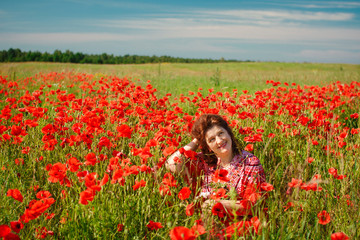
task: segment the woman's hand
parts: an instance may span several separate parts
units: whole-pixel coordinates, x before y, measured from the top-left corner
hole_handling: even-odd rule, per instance
[[[180,163],[178,160],[174,160],[177,158],[182,159],[182,155],[178,150],[170,156],[165,163],[165,167],[172,172],[180,172],[183,166],[183,162],[181,161]],[[182,148],[184,148],[184,150],[189,151],[189,150],[194,151],[199,147],[199,141],[195,138]]]

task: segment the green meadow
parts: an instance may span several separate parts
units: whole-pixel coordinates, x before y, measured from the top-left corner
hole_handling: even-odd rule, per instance
[[[66,72],[96,74],[101,74],[122,77],[127,77],[143,86],[150,80],[152,85],[157,89],[160,96],[170,92],[174,95],[184,94],[190,91],[196,92],[199,88],[208,89],[212,88],[216,91],[230,91],[235,88],[239,90],[247,90],[251,93],[268,88],[266,81],[269,80],[292,83],[298,84],[302,86],[307,85],[317,85],[322,86],[332,82],[340,81],[344,83],[349,83],[353,81],[360,81],[360,65],[340,64],[300,63],[260,62],[211,63],[207,64],[166,63],[156,64],[107,65],[85,64],[49,63],[41,63],[31,62],[29,63],[0,63],[0,75],[7,76],[13,79],[29,77],[39,73],[60,72]]]
[[[223,235],[233,239],[335,239],[333,234],[343,234],[351,239],[359,239],[360,173],[359,163],[360,137],[359,101],[360,91],[360,65],[262,62],[186,64],[102,65],[47,63],[0,63],[0,238],[11,239],[135,239],[216,239]],[[193,186],[190,197],[180,197],[179,192],[191,185],[180,175],[175,175],[176,184],[169,184],[165,177],[169,172],[163,165],[169,154],[191,140],[188,130],[197,113],[216,112],[227,117],[236,137],[246,149],[258,157],[264,168],[267,182],[273,186],[261,195],[249,190],[248,203],[256,197],[251,206],[252,216],[235,217],[228,227],[214,209],[208,220],[214,223],[201,230],[202,214],[199,207],[202,202]],[[188,236],[173,237],[179,228],[187,232]],[[229,199],[236,199],[236,193],[228,190]],[[267,80],[283,84],[266,84]],[[157,91],[145,87],[150,83]],[[172,98],[164,97],[171,92]],[[250,94],[240,92],[247,90]]]

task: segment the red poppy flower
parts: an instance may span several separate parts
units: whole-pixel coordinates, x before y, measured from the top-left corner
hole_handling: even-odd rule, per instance
[[[180,153],[184,155],[185,157],[190,159],[192,160],[196,160],[197,158],[197,152],[190,150],[185,150],[184,148],[180,148],[182,149],[179,149]]]
[[[239,207],[237,211],[236,210],[236,215],[239,216],[243,216],[249,214],[249,209],[251,209],[252,205],[252,203],[248,200],[244,199],[242,200],[241,200],[237,203]]]
[[[176,148],[175,147],[171,145],[171,146],[168,147],[163,150],[163,155],[166,157],[170,155],[176,151]]]
[[[275,134],[273,133],[269,133],[268,138],[274,138],[275,136]]]
[[[89,165],[94,166],[97,162],[97,158],[95,153],[88,153],[85,157],[86,161],[85,162],[86,165]]]
[[[52,235],[54,234],[53,231],[50,231],[45,228],[47,227],[40,227],[42,228],[37,228],[36,231],[37,235],[36,233],[36,238],[41,239],[39,238],[43,239],[47,237],[47,235]]]
[[[85,186],[95,191],[99,191],[101,190],[101,186],[100,188],[99,183],[101,182],[96,179],[97,178],[97,174],[94,172],[92,173],[90,173],[86,175],[84,179],[85,183]]]
[[[63,182],[66,177],[66,172],[67,170],[66,165],[59,162],[57,163],[55,163],[51,168],[49,172],[49,176],[48,180],[53,183],[59,182],[60,180],[60,183],[64,183]]]
[[[171,196],[171,192],[169,186],[167,185],[161,184],[159,187],[159,191],[161,196],[167,195]]]
[[[352,135],[359,134],[360,132],[360,128],[353,128],[352,127],[351,132]]]
[[[100,187],[105,185],[109,180],[109,175],[105,173],[103,179],[101,180],[99,185]]]
[[[5,225],[0,225],[0,237],[4,237],[10,233],[11,232],[11,228],[9,226]]]
[[[303,116],[302,116],[298,118],[297,122],[300,122],[303,126],[307,125],[307,124],[310,120],[310,118]]]
[[[133,175],[137,175],[139,173],[138,168],[138,166],[134,165],[133,164],[130,168],[127,164],[124,168],[124,176],[127,176],[133,174]]]
[[[147,147],[154,147],[159,145],[157,144],[159,144],[157,140],[153,139],[150,139],[146,144]]]
[[[310,182],[308,183],[304,183],[299,187],[302,189],[306,191],[311,191],[309,190],[316,191],[322,191],[322,187],[318,186],[319,185],[315,182]]]
[[[42,133],[45,134],[54,134],[56,131],[56,129],[53,124],[49,124],[45,126],[42,128]]]
[[[227,178],[228,172],[226,169],[217,169],[214,174],[213,181],[214,182],[228,182],[229,180],[228,176]]]
[[[169,233],[171,240],[194,240],[196,237],[193,231],[192,230],[182,226],[180,226],[173,228]]]
[[[7,240],[20,240],[20,237],[17,235],[11,232],[9,233],[2,239]]]
[[[81,171],[76,174],[79,179],[79,182],[82,182],[88,173],[88,171]]]
[[[171,173],[165,173],[164,177],[163,178],[162,183],[170,187],[177,187],[176,181],[174,177]]]
[[[337,233],[333,233],[331,236],[331,240],[348,240],[349,238],[345,233],[341,232],[335,232]]]
[[[122,183],[124,183],[125,179],[123,178],[124,174],[124,172],[122,168],[117,169],[114,173],[111,181],[111,185],[112,184],[119,182],[122,186]]]
[[[307,162],[311,164],[314,160],[314,158],[310,157],[308,159],[307,157]]]
[[[11,135],[7,134],[3,134],[2,136],[4,139],[6,141],[10,139],[11,139]]]
[[[256,215],[254,218],[253,216],[250,220],[251,225],[252,225],[254,230],[256,234],[260,234],[260,221],[258,217]]]
[[[183,187],[178,194],[178,197],[181,201],[182,200],[188,199],[191,193],[191,190],[187,187]]]
[[[118,224],[117,229],[118,233],[119,232],[123,231],[124,227],[124,225],[122,224]]]
[[[319,224],[325,225],[327,224],[331,221],[330,214],[328,213],[324,210],[320,212],[319,212],[317,216],[319,220]]]
[[[234,235],[235,231],[237,234],[237,236],[242,236],[246,235],[247,232],[248,234],[249,228],[251,225],[250,221],[240,221],[235,223],[234,223],[226,228],[224,229],[225,233],[225,237],[230,238]]]
[[[131,137],[131,136],[133,129],[131,129],[128,125],[124,124],[122,125],[121,125],[117,127],[118,135],[120,137],[132,138]]]
[[[150,230],[156,230],[164,227],[162,225],[160,222],[154,222],[150,220],[149,223],[148,225],[147,223],[147,228]]]
[[[26,209],[24,213],[21,217],[21,221],[25,222],[26,223],[37,218],[51,206],[55,201],[55,199],[51,198],[44,198],[46,199],[37,200],[33,200],[29,203],[29,207]]]
[[[340,180],[345,178],[347,176],[345,175],[339,175],[335,177],[337,178],[336,179]]]
[[[192,216],[194,213],[194,203],[191,203],[187,205],[186,210],[185,212],[187,216]]]
[[[212,207],[212,211],[211,209],[213,215],[215,215],[221,218],[222,218],[226,215],[226,211],[223,205],[219,202],[218,202]]]
[[[146,183],[146,180],[145,182],[142,178],[140,181],[135,180],[135,185],[133,185],[133,189],[134,191],[141,187],[145,187]]]
[[[191,229],[193,232],[196,238],[197,237],[201,235],[206,233],[206,231],[203,225],[201,224],[196,223]]]
[[[13,125],[11,128],[11,135],[16,136],[18,136],[22,133],[23,129],[19,126]]]
[[[329,168],[328,172],[330,172],[328,173],[334,176],[337,176],[337,169],[333,168]]]
[[[357,113],[353,113],[355,114],[351,114],[350,117],[354,119],[355,119],[359,118],[359,114]]]
[[[261,142],[263,141],[262,136],[262,134],[253,134],[255,135],[251,135],[249,136],[244,138],[244,141],[247,142],[253,143],[254,142]]]
[[[9,189],[7,192],[7,196],[11,197],[20,202],[23,202],[23,197],[21,193],[18,189]]]
[[[347,145],[347,143],[343,141],[339,141],[338,143],[338,147],[341,148]]]
[[[40,199],[49,198],[51,195],[52,194],[48,191],[39,191],[36,195],[37,198]]]
[[[14,232],[19,233],[21,229],[23,229],[24,226],[22,222],[20,221],[14,221],[10,222],[10,224],[11,228]]]
[[[23,147],[21,151],[23,154],[29,154],[29,153],[31,149],[30,147]]]
[[[243,149],[246,151],[252,152],[254,149],[254,145],[252,144],[247,144],[245,148]]]
[[[266,182],[264,182],[260,184],[260,188],[263,190],[268,192],[273,190],[274,189],[273,185],[270,184]]]
[[[300,187],[302,183],[302,180],[300,179],[296,179],[292,178],[292,180],[289,184],[288,182],[288,186],[293,188]]]
[[[77,159],[78,158],[72,157],[70,159],[69,158],[67,162],[66,162],[68,166],[68,168],[71,172],[75,172],[79,170],[79,166],[83,164]]]
[[[18,158],[14,160],[16,165],[23,165],[24,163],[24,159],[22,158]]]
[[[88,201],[93,201],[95,194],[93,190],[89,188],[84,191],[80,193],[80,197],[79,202],[80,203],[84,205],[86,205],[90,202]]]
[[[213,199],[217,201],[221,199],[221,198],[225,198],[227,197],[226,192],[227,191],[223,188],[221,188],[219,189],[210,196],[212,200]]]
[[[245,189],[243,198],[249,201],[253,204],[255,204],[257,200],[261,197],[261,194],[260,194],[255,186],[255,184],[248,184]]]

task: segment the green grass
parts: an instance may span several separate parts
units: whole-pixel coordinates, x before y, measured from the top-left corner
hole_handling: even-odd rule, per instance
[[[169,93],[174,95],[185,94],[189,91],[197,92],[199,88],[207,89],[214,88],[214,91],[230,92],[235,88],[240,91],[247,90],[251,93],[268,88],[265,81],[269,80],[292,83],[298,84],[302,86],[307,85],[316,85],[323,86],[329,83],[339,81],[346,83],[354,81],[360,81],[360,65],[340,64],[293,63],[269,62],[244,62],[241,63],[188,64],[174,63],[127,65],[105,65],[83,64],[43,63],[0,63],[0,75],[7,75],[12,78],[22,78],[32,76],[40,72],[45,74],[51,72],[66,72],[114,75],[122,77],[127,76],[144,87],[149,79],[152,85],[157,89],[160,96]],[[212,79],[218,79],[219,84],[218,87]]]

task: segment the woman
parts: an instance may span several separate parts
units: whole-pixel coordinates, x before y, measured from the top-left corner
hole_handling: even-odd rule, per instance
[[[242,211],[244,206],[241,200],[244,198],[245,190],[248,186],[258,186],[265,181],[265,177],[263,168],[260,163],[259,159],[252,154],[239,148],[239,144],[235,138],[233,133],[228,124],[221,116],[212,114],[203,114],[195,122],[191,131],[192,141],[169,157],[166,163],[166,168],[175,173],[181,172],[183,168],[188,172],[188,168],[184,167],[185,163],[183,153],[187,151],[196,151],[199,146],[202,152],[197,154],[199,160],[196,167],[202,169],[201,184],[201,191],[199,196],[203,197],[205,201],[202,207],[207,208],[211,207],[213,203],[210,197],[214,192],[213,186],[219,179],[219,170],[227,170],[222,172],[227,172],[225,187],[228,190],[232,189],[236,191],[238,197],[237,200],[220,200],[220,203],[229,211],[233,210],[243,214],[248,214],[248,211]]]

